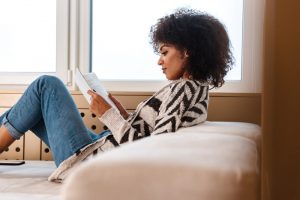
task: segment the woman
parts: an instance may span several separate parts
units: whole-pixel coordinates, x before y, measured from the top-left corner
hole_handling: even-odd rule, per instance
[[[192,126],[205,121],[207,117],[208,95],[209,86],[220,87],[224,82],[224,77],[232,65],[232,55],[230,49],[230,42],[224,26],[216,19],[206,14],[190,9],[179,9],[174,13],[159,19],[157,23],[151,27],[150,36],[155,52],[160,54],[158,62],[167,79],[171,81],[168,85],[162,88],[146,101],[139,104],[135,112],[129,115],[119,102],[110,95],[120,112],[111,107],[108,103],[93,91],[88,92],[92,99],[89,109],[110,129],[97,135],[88,130],[83,123],[75,104],[65,86],[59,79],[49,76],[42,76],[32,83],[18,102],[0,118],[2,125],[0,129],[0,152],[6,148],[16,139],[20,138],[27,130],[31,130],[51,148],[55,162],[59,168],[50,176],[49,180],[63,180],[67,174],[68,169],[95,154],[118,146],[123,143],[130,142],[147,136],[171,132],[175,132],[178,128]]]

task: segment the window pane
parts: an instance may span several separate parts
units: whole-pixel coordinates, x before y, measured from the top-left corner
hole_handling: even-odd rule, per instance
[[[92,65],[92,71],[98,74],[101,79],[130,80],[164,80],[165,78],[157,64],[158,56],[154,54],[151,46],[149,43],[149,33],[151,25],[155,24],[158,18],[170,13],[180,7],[188,7],[206,12],[214,16],[226,25],[233,49],[235,60],[235,65],[226,78],[228,80],[241,80],[242,23],[243,5],[243,1],[239,0],[167,0],[163,1],[157,0],[148,1],[132,0],[123,1],[119,0],[102,1],[96,0],[93,3],[93,14]]]
[[[0,0],[0,72],[56,72],[56,0]]]

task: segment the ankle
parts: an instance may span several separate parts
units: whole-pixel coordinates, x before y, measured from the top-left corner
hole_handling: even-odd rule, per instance
[[[0,128],[0,154],[8,148],[6,147],[9,147],[15,140],[11,135],[5,126],[2,125]]]

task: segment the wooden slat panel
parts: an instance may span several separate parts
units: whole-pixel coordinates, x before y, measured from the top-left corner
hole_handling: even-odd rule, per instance
[[[80,112],[84,122],[88,129],[89,129],[95,133],[97,134],[103,131],[103,126],[104,126],[102,122],[94,115],[87,109],[79,109],[79,113]]]
[[[73,98],[78,108],[88,108],[89,106],[88,102],[86,100],[83,95],[72,95]]]
[[[41,141],[35,134],[30,131],[28,131],[24,136],[25,141],[24,142],[24,159],[27,160],[40,160],[41,156]]]
[[[126,109],[135,110],[138,104],[149,98],[151,96],[132,96],[134,95],[130,96],[116,95],[114,96]]]
[[[121,94],[115,95],[113,94],[114,97],[127,109],[136,109],[137,105],[141,102],[149,98],[150,96],[145,95],[141,96],[133,95],[128,96],[124,95],[119,95]],[[89,105],[85,99],[83,95],[77,94],[75,95],[73,95],[74,101],[75,101],[78,108],[88,108],[89,106]]]
[[[0,93],[0,106],[3,107],[10,107],[14,105],[20,98],[22,94],[6,94]]]
[[[43,142],[42,141],[41,150],[41,160],[50,161],[48,160],[53,160],[52,154],[49,147]]]
[[[17,160],[22,160],[24,159],[23,154],[24,149],[23,147],[24,137],[19,138],[21,139],[15,141],[13,144],[8,147],[8,151],[4,151],[1,155],[0,153],[0,159]]]

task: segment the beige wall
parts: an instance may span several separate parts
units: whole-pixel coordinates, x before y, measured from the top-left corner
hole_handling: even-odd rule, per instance
[[[300,200],[300,108],[299,104],[300,100],[300,80],[299,82],[300,68],[299,60],[300,54],[300,0],[266,0],[266,13],[265,36],[264,74],[263,111],[262,119],[263,129],[263,154],[262,199],[267,200]]]
[[[209,105],[208,112],[208,120],[213,121],[234,121],[254,123],[260,125],[261,123],[261,94],[241,94],[215,93],[210,95]]]
[[[213,121],[236,121],[254,123],[260,125],[261,123],[261,94],[255,93],[210,93],[209,105],[208,112],[208,120]],[[130,111],[134,110],[136,108],[137,104],[150,97],[152,93],[131,93],[133,92],[121,93],[122,92],[115,93],[111,93],[122,103],[124,107]],[[77,95],[80,93],[74,93],[75,99],[80,109],[81,108],[87,108],[88,106],[81,95]]]
[[[248,122],[258,124],[260,124],[261,120],[261,94],[237,93],[211,93],[210,95],[208,113],[208,120],[213,121],[235,121]],[[131,93],[123,94],[113,93],[122,103],[126,108],[130,110],[134,110],[139,102],[146,99],[150,97],[151,94],[143,93],[137,94]]]

